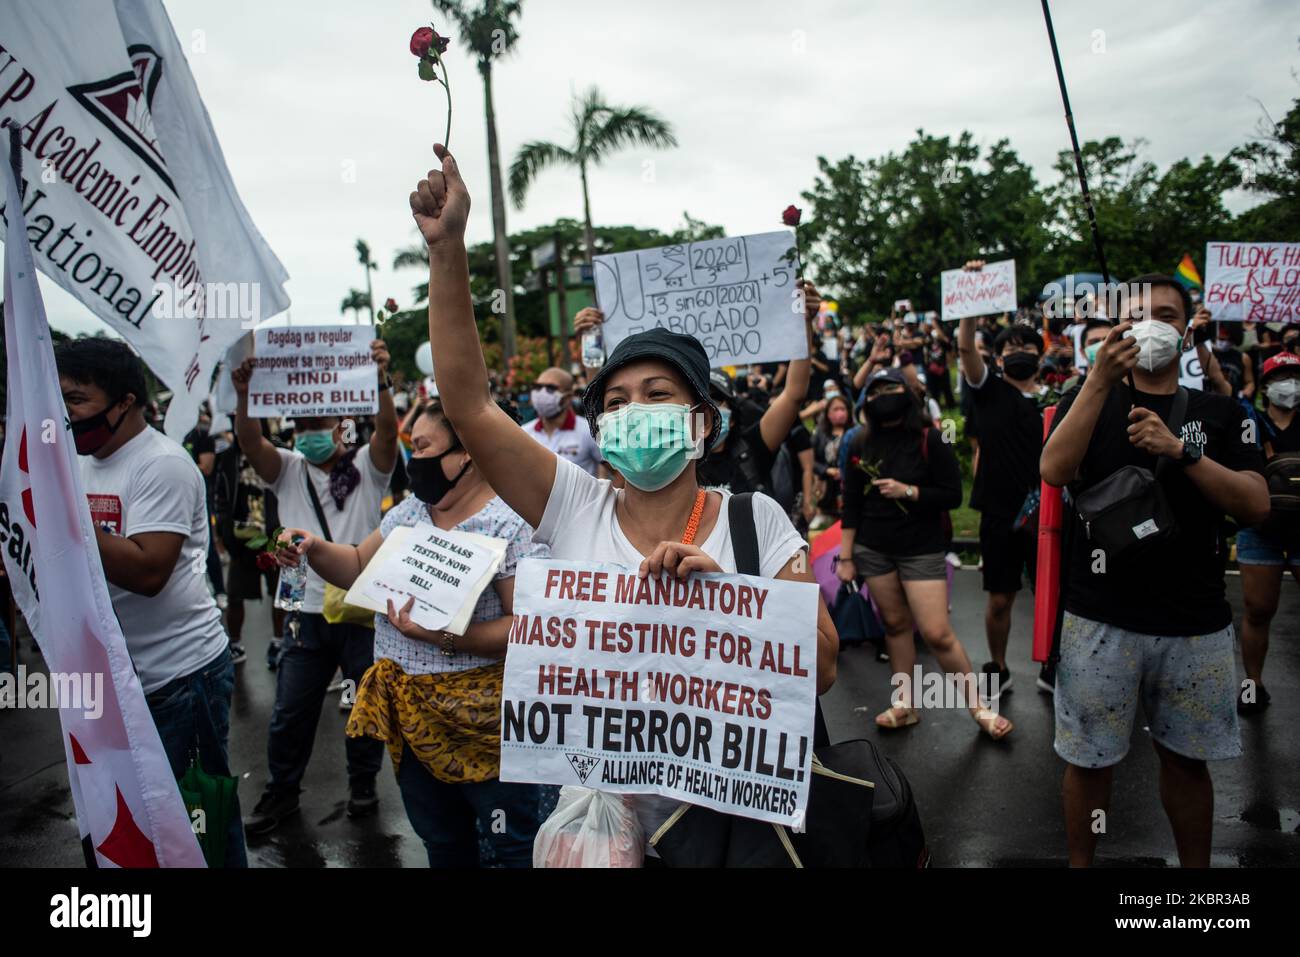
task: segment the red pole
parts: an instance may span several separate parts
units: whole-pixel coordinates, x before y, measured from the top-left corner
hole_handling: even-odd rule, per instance
[[[1050,655],[1060,599],[1061,539],[1063,512],[1063,489],[1041,482],[1033,642],[1033,661],[1045,663]],[[1049,434],[1057,409],[1056,405],[1044,409],[1044,443]]]

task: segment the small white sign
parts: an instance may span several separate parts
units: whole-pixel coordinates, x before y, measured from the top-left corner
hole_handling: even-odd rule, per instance
[[[1004,312],[1013,312],[1017,309],[1016,294],[1015,263],[1013,259],[986,264],[982,269],[975,271],[960,269],[947,270],[941,273],[942,299],[942,319],[946,321]]]
[[[263,327],[255,330],[255,364],[248,391],[248,415],[255,418],[372,415],[378,411],[378,373],[372,358],[370,344],[374,337],[373,326],[311,326]]]
[[[432,631],[444,630],[459,635],[464,634],[480,595],[490,583],[504,556],[506,541],[454,529],[444,530],[428,525],[415,527],[402,526],[392,531],[348,592],[346,602],[384,614],[389,600],[399,610],[414,596],[415,602],[408,615],[417,625]]]

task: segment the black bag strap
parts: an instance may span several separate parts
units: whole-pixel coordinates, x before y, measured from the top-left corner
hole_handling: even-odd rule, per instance
[[[1182,427],[1184,423],[1189,402],[1189,392],[1187,388],[1179,386],[1175,395],[1169,418],[1165,423],[1170,432],[1176,437],[1180,434]],[[1155,476],[1158,480],[1163,471],[1167,469],[1171,460],[1166,456],[1161,456],[1156,466]]]
[[[310,476],[309,465],[304,465],[304,473],[307,490],[313,509],[326,541],[332,543],[331,531],[315,488]]]
[[[738,573],[757,576],[761,574],[761,561],[753,509],[753,493],[732,494],[728,504],[728,519],[732,545]],[[827,746],[831,743],[819,700],[815,700],[814,734],[813,739],[814,748]]]
[[[761,560],[757,537],[757,532],[753,509],[753,493],[733,494],[729,500],[728,511],[729,526],[738,572],[742,574],[757,576],[761,574]]]

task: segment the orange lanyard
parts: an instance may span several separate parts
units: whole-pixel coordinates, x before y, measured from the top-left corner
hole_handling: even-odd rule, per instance
[[[701,518],[706,498],[706,492],[703,488],[698,493],[691,513],[681,540],[681,544],[691,545],[697,532]]]

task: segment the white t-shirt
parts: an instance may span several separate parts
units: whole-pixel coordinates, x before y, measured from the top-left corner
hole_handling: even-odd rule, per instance
[[[548,545],[554,558],[612,563],[635,569],[645,557],[628,539],[620,527],[614,508],[619,494],[610,481],[596,479],[563,458],[557,458],[555,480],[541,521],[533,535],[533,542]],[[774,578],[796,553],[808,547],[779,504],[766,494],[753,495],[753,509],[760,560],[760,576]],[[722,509],[713,528],[705,541],[695,543],[726,572],[733,573],[737,570],[728,517],[729,490],[714,489],[723,495]],[[635,795],[635,805],[647,842],[679,804],[676,800],[658,795]]]
[[[574,463],[591,475],[596,475],[602,455],[585,419],[580,419],[570,410],[564,426],[548,434],[540,419],[523,424],[522,428],[534,439],[560,457]]]
[[[173,532],[186,537],[171,577],[157,596],[147,597],[108,583],[108,590],[144,694],[152,693],[171,681],[202,668],[227,652],[228,640],[221,623],[221,615],[207,587],[206,562],[209,544],[209,526],[204,478],[187,452],[178,444],[153,428],[147,428],[105,459],[80,455],[79,462],[93,522],[111,534],[125,537],[148,532]]]
[[[307,491],[306,482],[309,475],[335,543],[354,545],[362,541],[380,525],[382,501],[392,472],[380,472],[371,459],[370,449],[368,445],[359,448],[352,462],[361,477],[358,486],[347,496],[341,511],[330,493],[329,472],[311,465],[300,452],[277,448],[282,467],[275,481],[266,487],[277,496],[280,523],[287,528],[299,528],[325,538]],[[303,612],[319,613],[323,610],[325,582],[309,567],[303,606]]]

